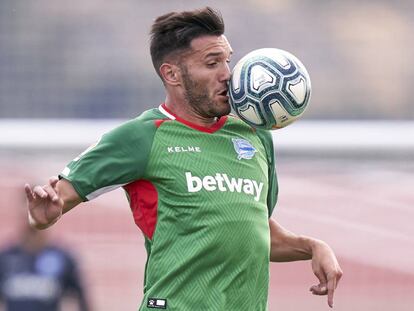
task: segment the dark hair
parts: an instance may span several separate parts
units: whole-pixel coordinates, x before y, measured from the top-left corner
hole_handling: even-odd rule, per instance
[[[153,65],[159,76],[160,74],[159,69],[166,57],[190,48],[191,41],[196,38],[205,35],[214,35],[221,36],[224,32],[224,22],[221,13],[209,7],[203,8],[192,11],[172,12],[158,17],[153,24],[151,29],[150,50]]]

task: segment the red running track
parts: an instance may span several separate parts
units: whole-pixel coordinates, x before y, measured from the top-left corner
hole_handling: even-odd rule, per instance
[[[282,156],[278,161],[278,170],[280,189],[279,201],[273,216],[284,226],[293,232],[318,237],[328,242],[336,252],[345,274],[335,294],[335,310],[387,310],[414,311],[414,228],[412,224],[414,217],[414,161],[375,161],[368,159],[290,159]],[[142,296],[142,285],[145,256],[142,236],[135,226],[122,191],[115,191],[75,209],[66,215],[49,233],[50,238],[72,249],[80,260],[93,305],[97,311],[136,310]],[[17,158],[2,158],[0,169],[0,245],[5,245],[15,238],[18,225],[23,214],[22,199],[24,181],[44,182],[48,176],[58,173],[65,164],[66,159],[21,157]],[[316,281],[311,271],[309,262],[272,264],[269,300],[269,310],[329,310],[325,297],[312,296],[307,289]]]

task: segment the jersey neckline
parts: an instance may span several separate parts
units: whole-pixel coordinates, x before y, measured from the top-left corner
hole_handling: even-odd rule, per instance
[[[209,133],[213,133],[217,131],[222,128],[227,120],[228,116],[224,116],[220,117],[218,121],[216,123],[209,127],[199,125],[186,120],[176,115],[172,112],[166,107],[165,103],[162,103],[159,107],[160,112],[162,113],[170,119],[175,120],[193,129],[203,132]]]

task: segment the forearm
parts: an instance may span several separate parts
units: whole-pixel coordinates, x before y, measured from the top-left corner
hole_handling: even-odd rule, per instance
[[[272,219],[269,220],[271,236],[271,244],[270,261],[277,262],[285,262],[303,260],[308,260],[312,259],[313,249],[320,241],[309,237],[297,235],[285,229]]]
[[[57,184],[56,188],[59,198],[61,198],[63,203],[63,207],[62,214],[64,214],[82,202],[82,200],[79,196],[70,182],[64,179],[61,179]]]
[[[328,306],[333,307],[333,296],[337,285],[342,275],[342,271],[339,265],[333,250],[323,241],[303,236],[297,235],[288,231],[281,226],[273,219],[269,219],[270,232],[271,238],[271,245],[270,260],[276,262],[282,262],[312,259],[312,270],[319,280],[319,284],[312,286],[310,290],[314,295],[328,295]]]

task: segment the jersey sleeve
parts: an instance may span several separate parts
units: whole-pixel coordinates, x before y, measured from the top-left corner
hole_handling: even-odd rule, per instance
[[[267,202],[269,218],[271,216],[276,204],[278,196],[278,184],[275,166],[275,161],[274,148],[272,136],[270,132],[266,130],[261,130],[257,129],[257,134],[260,139],[265,147],[268,164],[268,189]]]
[[[142,118],[138,118],[125,123],[114,129],[104,134],[98,141],[69,163],[62,172],[59,177],[68,180],[72,185],[80,197],[85,201],[90,200],[104,193],[122,186],[143,176],[151,149],[153,138],[155,134],[156,128],[154,121]]]

